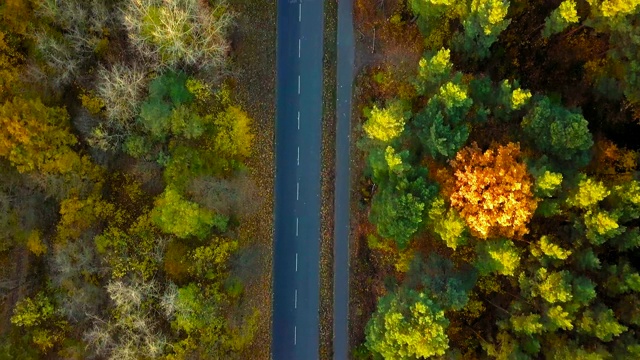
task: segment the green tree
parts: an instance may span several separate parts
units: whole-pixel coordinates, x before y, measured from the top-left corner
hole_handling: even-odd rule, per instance
[[[444,316],[444,312],[426,295],[412,290],[401,289],[398,293],[392,293],[379,299],[377,309],[367,325],[366,330],[366,346],[373,352],[378,354],[387,359],[400,359],[423,358],[439,355],[444,355],[449,346],[446,332],[449,322]]]
[[[227,219],[208,210],[202,208],[197,204],[184,199],[175,189],[169,186],[165,190],[155,201],[155,205],[151,213],[151,218],[154,224],[160,228],[163,232],[175,235],[180,238],[185,238],[191,236],[202,238],[206,237],[214,226],[223,231],[226,227]]]
[[[584,164],[588,157],[587,152],[593,144],[593,140],[588,128],[588,123],[580,113],[568,110],[561,106],[556,104],[552,104],[548,98],[544,97],[536,102],[534,106],[524,118],[522,122],[522,127],[526,135],[530,137],[540,151],[547,153],[561,160],[567,161],[572,160],[578,165]]]
[[[456,269],[453,262],[436,254],[430,254],[425,261],[418,253],[412,261],[405,283],[408,287],[413,288],[420,287],[431,299],[445,310],[459,310],[465,307],[469,301],[470,292],[475,284],[477,279],[477,273],[469,268]]]
[[[618,213],[620,213],[620,220],[626,222],[640,218],[640,181],[632,180],[627,182],[613,186],[611,194],[612,196],[611,203]]]
[[[426,107],[415,115],[413,122],[417,129],[419,139],[426,150],[434,157],[452,158],[466,142],[469,135],[469,126],[465,120],[473,103],[472,99],[468,97],[468,87],[462,83],[459,74],[457,77],[441,86],[436,94],[431,97]]]
[[[458,34],[453,40],[453,46],[461,51],[470,58],[475,59],[482,59],[489,56],[489,49],[494,42],[496,42],[500,33],[506,29],[512,20],[506,18],[510,3],[508,0],[475,0],[470,2],[468,16],[461,21],[464,27],[464,32]]]
[[[202,125],[186,123],[180,116],[192,114],[184,114],[186,108],[174,113],[174,109],[193,101],[194,97],[188,90],[186,86],[187,78],[186,74],[179,72],[168,71],[153,80],[149,86],[149,95],[147,100],[141,105],[139,121],[147,131],[157,138],[163,138],[169,134],[170,130],[176,130],[182,133],[193,133],[198,131],[188,127],[197,127]],[[192,116],[187,121],[196,121],[201,122],[201,118]]]
[[[411,238],[419,229],[423,219],[423,212],[425,208],[425,203],[411,193],[403,193],[403,190],[397,191],[389,189],[383,189],[380,194],[377,194],[374,198],[372,206],[371,218],[372,222],[376,224],[378,232],[381,236],[395,240],[399,247],[402,249],[406,248]]]
[[[618,336],[627,330],[628,328],[618,322],[612,310],[603,305],[599,304],[594,306],[583,313],[582,316],[577,323],[577,329],[579,332],[594,336],[603,341],[607,342]]]
[[[427,206],[437,193],[437,186],[426,180],[427,172],[426,168],[417,166],[407,167],[406,171],[395,177],[376,192],[373,196],[370,219],[376,226],[379,234],[383,237],[393,239],[401,250],[405,248],[415,233],[421,228]]]
[[[418,95],[427,95],[432,94],[446,81],[452,77],[452,70],[453,66],[450,60],[450,49],[443,48],[436,52],[428,52],[419,61],[418,73],[415,81],[415,85]]]

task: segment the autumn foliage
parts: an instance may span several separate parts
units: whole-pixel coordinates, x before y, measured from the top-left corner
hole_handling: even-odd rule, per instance
[[[509,238],[520,237],[528,232],[526,225],[532,217],[537,205],[531,189],[531,178],[524,163],[520,161],[520,148],[519,144],[510,143],[504,146],[494,146],[483,153],[475,143],[459,151],[451,164],[454,170],[455,182],[455,189],[450,198],[452,205],[466,221],[474,235],[484,239],[494,237],[504,236]]]

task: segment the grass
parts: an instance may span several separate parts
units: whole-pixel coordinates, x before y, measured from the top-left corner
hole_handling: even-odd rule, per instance
[[[260,275],[246,285],[243,306],[248,310],[255,308],[260,311],[255,339],[252,344],[237,358],[246,359],[269,359],[271,355],[272,270],[273,218],[274,158],[275,102],[276,21],[277,9],[275,0],[229,0],[230,5],[237,15],[237,27],[232,37],[233,55],[231,69],[235,83],[235,93],[237,101],[254,120],[253,128],[255,135],[252,155],[247,162],[250,172],[250,176],[257,188],[257,193],[264,194],[258,211],[240,220],[239,237],[241,246],[249,248],[259,248],[262,255],[254,271]]]

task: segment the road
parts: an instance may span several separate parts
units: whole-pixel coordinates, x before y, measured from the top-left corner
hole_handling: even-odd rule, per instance
[[[338,360],[348,359],[349,345],[348,317],[349,313],[349,241],[350,219],[350,135],[351,105],[354,62],[353,5],[351,0],[340,0],[338,4],[337,53],[337,97],[336,110],[337,114],[336,139],[336,157],[334,207],[334,284],[333,325],[333,359]]]
[[[276,360],[319,359],[319,282],[321,151],[323,29],[323,0],[278,0],[277,49],[277,66],[276,151],[275,210],[272,350],[272,358]]]

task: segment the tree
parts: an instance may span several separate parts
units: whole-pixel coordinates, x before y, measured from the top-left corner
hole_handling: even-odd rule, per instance
[[[609,239],[621,234],[625,229],[618,224],[616,215],[603,210],[590,210],[585,213],[583,218],[586,230],[585,234],[588,240],[595,245],[601,245]]]
[[[76,240],[85,232],[91,228],[96,226],[99,222],[115,215],[117,210],[113,204],[105,201],[97,194],[93,194],[83,199],[76,194],[61,201],[59,213],[61,217],[57,227],[56,241],[65,242],[71,240]]]
[[[476,144],[461,150],[451,162],[455,178],[455,189],[450,198],[452,207],[456,209],[466,221],[474,235],[485,239],[491,237],[504,236],[508,237],[521,236],[527,233],[527,223],[532,217],[537,205],[531,189],[531,177],[527,171],[526,165],[520,161],[520,148],[518,144],[510,143],[504,146],[495,146],[483,153]]]
[[[495,273],[503,275],[509,275],[513,276],[520,265],[520,261],[521,257],[519,252],[511,240],[502,239],[484,242],[479,242],[476,247],[476,251],[478,255],[475,265],[481,275],[487,275],[491,273]]]
[[[561,173],[557,173],[544,169],[542,173],[536,176],[535,189],[536,195],[543,197],[552,197],[559,189],[562,184],[563,179],[563,175]]]
[[[231,256],[238,248],[238,242],[234,240],[222,237],[213,237],[206,246],[199,246],[190,253],[190,273],[200,280],[215,284],[218,286],[226,279],[228,271],[228,262]]]
[[[254,136],[251,130],[251,125],[252,121],[248,114],[240,108],[236,106],[229,106],[226,110],[218,114],[213,122],[216,129],[216,134],[213,140],[213,150],[219,154],[231,159],[244,158],[249,157]]]
[[[418,72],[415,83],[416,90],[419,95],[423,95],[433,94],[443,83],[452,77],[452,70],[453,66],[450,60],[450,50],[442,47],[437,53],[428,52],[425,56],[420,59],[419,64]]]
[[[109,46],[109,31],[117,26],[115,22],[119,17],[111,16],[114,12],[113,2],[96,0],[79,0],[55,1],[48,0],[35,3],[35,12],[38,17],[35,34],[36,46],[40,56],[46,63],[46,71],[50,73],[45,80],[52,81],[55,86],[65,86],[79,76],[84,65],[93,57],[104,52]]]
[[[634,13],[640,5],[640,1],[636,0],[621,1],[609,0],[587,0],[590,6],[595,15],[608,18],[614,18],[618,16],[623,16]]]
[[[206,237],[214,226],[223,231],[226,227],[226,220],[208,210],[202,208],[195,203],[185,200],[173,187],[167,187],[163,193],[156,199],[154,208],[151,212],[151,218],[154,224],[160,228],[163,232],[175,235],[180,238],[185,238],[191,236],[202,238]]]
[[[144,127],[154,138],[161,139],[167,136],[173,128],[173,129],[183,132],[186,126],[193,126],[193,124],[188,124],[180,125],[185,122],[181,117],[182,110],[178,110],[177,114],[173,113],[175,108],[179,108],[184,104],[188,104],[195,98],[188,90],[186,86],[187,78],[186,74],[181,72],[167,71],[153,80],[149,85],[149,95],[146,101],[141,105],[139,121]],[[194,119],[192,116],[190,120],[202,121],[199,117]],[[196,127],[202,127],[202,125],[196,125]]]
[[[57,314],[55,306],[51,299],[43,292],[40,292],[32,298],[25,298],[19,301],[14,308],[11,323],[27,330],[33,344],[37,347],[44,353],[46,353],[63,340],[69,324]]]
[[[380,186],[386,186],[395,179],[402,176],[405,172],[409,171],[411,166],[408,162],[409,154],[408,150],[397,152],[394,147],[388,146],[385,148],[373,146],[370,150],[367,159],[367,164],[372,174],[372,178],[375,183]]]
[[[470,292],[475,284],[477,279],[477,273],[470,268],[456,269],[453,262],[432,252],[425,261],[420,254],[416,255],[410,265],[410,268],[405,282],[406,286],[413,288],[419,287],[437,304],[444,310],[459,310],[465,307],[469,301]]]
[[[171,0],[167,1],[153,0],[134,0],[128,2],[123,11],[124,24],[135,48],[145,57],[153,59],[162,67],[175,68],[182,65],[204,68],[215,71],[223,66],[229,46],[225,38],[234,18],[223,1],[212,1],[209,6],[202,2],[195,0]]]
[[[110,281],[106,287],[110,302],[110,306],[113,316],[103,319],[96,317],[92,328],[85,332],[84,338],[95,351],[97,355],[112,359],[133,360],[145,357],[156,358],[165,353],[166,339],[160,329],[157,319],[154,315],[154,310],[161,296],[156,282],[152,281],[143,282],[139,281]]]
[[[494,42],[496,42],[501,32],[505,30],[510,23],[511,19],[505,19],[507,14],[510,3],[508,0],[475,0],[470,2],[469,12],[467,17],[461,20],[464,27],[464,32],[457,34],[452,41],[454,47],[460,50],[468,57],[474,59],[482,59],[489,56],[489,49]]]
[[[598,181],[581,174],[578,178],[578,186],[570,194],[567,199],[567,204],[576,207],[583,209],[587,209],[596,205],[610,194],[610,192],[602,182]]]
[[[15,97],[10,101],[5,102],[0,108],[0,156],[8,158],[15,167],[22,173],[36,170],[42,172],[63,174],[68,172],[80,162],[80,158],[70,147],[77,143],[77,139],[70,131],[68,113],[62,108],[45,106],[39,99],[33,100],[27,100],[19,97]]]
[[[573,160],[578,166],[583,165],[588,161],[588,156],[587,152],[593,144],[593,140],[588,128],[588,123],[580,113],[568,110],[559,105],[552,104],[549,98],[545,97],[536,102],[534,106],[523,119],[521,125],[526,135],[530,137],[539,150],[543,152],[565,161]]]
[[[375,195],[372,206],[371,217],[372,222],[376,224],[378,232],[381,236],[395,240],[400,249],[405,249],[411,238],[419,229],[423,219],[423,211],[425,208],[425,203],[411,193],[404,193],[402,190],[396,191],[389,189],[383,189],[380,193]]]
[[[510,3],[505,0],[470,0],[462,1],[440,0],[410,0],[409,4],[411,9],[418,18],[418,24],[428,43],[438,46],[446,45],[448,38],[453,38],[451,42],[454,48],[458,49],[465,55],[473,59],[479,59],[486,58],[489,54],[489,48],[497,39],[499,35],[509,24],[510,20],[505,19]],[[461,23],[464,29],[451,36],[449,28],[455,23]]]
[[[97,251],[110,266],[112,279],[119,279],[134,274],[144,281],[151,279],[155,275],[162,260],[167,241],[166,237],[162,237],[154,227],[148,213],[144,213],[133,222],[129,228],[122,229],[118,227],[118,223],[114,221],[99,235],[94,238]]]
[[[603,341],[607,342],[620,335],[628,329],[626,326],[619,324],[612,310],[603,305],[599,304],[584,312],[577,324],[577,331],[594,336]]]
[[[363,129],[369,138],[375,140],[383,142],[388,142],[398,137],[404,129],[405,121],[408,116],[404,104],[400,101],[392,101],[385,107],[381,109],[374,105],[367,117],[367,120],[363,126]]]
[[[444,315],[444,311],[423,293],[419,293],[413,290],[400,289],[397,293],[390,294],[379,299],[377,309],[368,323],[366,329],[366,345],[371,351],[380,355],[386,359],[400,359],[423,358],[445,354],[445,350],[449,347],[446,332],[449,322]]]
[[[432,201],[431,206],[428,212],[429,220],[432,229],[447,245],[455,251],[458,246],[466,244],[467,240],[467,228],[466,224],[455,209],[451,208],[446,208],[444,200],[440,196]]]
[[[640,218],[640,182],[631,179],[630,181],[614,186],[612,190],[611,202],[620,216],[620,220],[625,222]]]
[[[469,128],[465,120],[467,115],[474,101],[468,97],[467,86],[461,82],[460,75],[457,77],[441,86],[436,94],[431,97],[426,107],[416,115],[413,121],[417,128],[419,138],[423,146],[433,157],[450,158],[465,144],[469,134]]]
[[[564,30],[573,23],[579,23],[579,18],[576,9],[576,2],[573,0],[566,0],[561,3],[559,7],[552,11],[552,13],[545,20],[545,26],[543,30],[543,37],[549,37]]]
[[[561,271],[549,271],[545,268],[541,267],[535,271],[532,278],[525,277],[524,274],[519,277],[520,288],[524,295],[531,298],[540,297],[549,304],[564,303],[571,301],[573,297],[572,286],[572,277],[571,273],[565,270]]]
[[[133,126],[133,118],[138,114],[142,98],[142,94],[146,85],[146,80],[145,73],[138,67],[132,67],[126,66],[116,63],[108,69],[104,67],[99,68],[96,81],[97,95],[105,104],[105,111],[108,121],[107,126],[117,131],[125,133]]]
[[[20,62],[23,58],[21,54],[12,47],[7,41],[7,34],[0,30],[0,100],[3,101],[11,94],[15,92],[15,86],[19,83],[20,69]],[[3,15],[9,14],[5,12]]]

